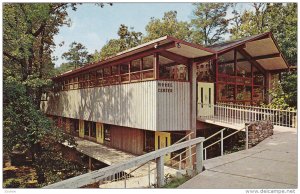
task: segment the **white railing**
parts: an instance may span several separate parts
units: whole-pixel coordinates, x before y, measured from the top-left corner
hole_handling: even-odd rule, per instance
[[[217,132],[206,138],[203,143],[220,134],[220,139],[208,145],[203,148],[204,154],[204,160],[208,159],[207,158],[207,149],[212,146],[217,144],[220,143],[220,155],[223,156],[224,152],[224,140],[234,135],[239,132],[244,131],[245,131],[245,149],[248,149],[248,126],[245,126],[245,127],[239,130],[235,130],[235,131],[229,134],[224,137],[224,130],[225,132],[226,128],[224,128]],[[191,161],[191,159],[195,154],[196,153],[191,154],[190,155],[189,150],[185,150],[180,153],[179,153],[170,159],[170,160],[174,160],[175,158],[179,159],[178,158],[180,159],[174,163],[171,163],[171,166],[174,167],[177,165],[178,165],[178,169],[181,170],[183,165],[182,165],[185,160],[185,163],[187,163],[187,160]],[[194,147],[195,146],[190,147],[193,149]]]
[[[155,172],[152,172],[156,170],[156,167],[152,168],[151,167],[151,161],[148,161],[150,162],[141,165],[132,170],[128,173],[121,172],[115,175],[109,180],[106,181],[106,183],[119,182],[126,179],[126,180],[130,178],[142,178],[147,176],[148,178],[148,187],[151,187],[152,183],[151,178],[152,173],[155,177]],[[171,145],[175,145],[180,143],[191,139],[191,135],[195,132],[191,132],[189,133]],[[139,176],[137,176],[131,175],[135,172],[145,166],[146,164],[147,166],[147,170],[142,173],[139,173]],[[166,161],[165,159],[164,163],[166,164],[169,164],[174,157],[172,157],[172,158]],[[189,146],[189,151],[191,148],[191,146]]]
[[[164,184],[164,156],[172,152],[185,148],[192,146],[196,146],[196,153],[195,151],[196,159],[196,170],[195,168],[196,173],[202,172],[203,166],[203,144],[204,138],[202,137],[197,138],[186,141],[164,148],[142,155],[122,163],[110,166],[78,176],[44,187],[45,188],[78,188],[95,183],[104,183],[107,181],[111,181],[116,174],[121,174],[128,169],[146,164],[154,159],[156,162],[156,183],[158,187],[162,187]],[[126,188],[126,183],[128,176],[124,176],[124,188]]]
[[[234,124],[243,124],[255,121],[266,120],[270,120],[273,125],[283,126],[287,127],[296,128],[297,126],[297,111],[291,108],[285,110],[277,109],[262,107],[245,105],[231,104],[224,103],[210,104],[203,104],[199,103],[198,106],[199,107],[198,111],[204,111],[206,112],[205,116],[201,116],[198,112],[198,116],[208,119],[210,118],[222,122]]]

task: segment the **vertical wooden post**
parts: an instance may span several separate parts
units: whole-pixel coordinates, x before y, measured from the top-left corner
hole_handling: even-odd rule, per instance
[[[199,173],[203,171],[203,142],[199,142],[201,143],[196,144],[196,173]]]
[[[246,151],[248,148],[248,137],[249,139],[248,134],[248,127],[250,127],[246,125],[245,128],[246,135],[245,146]]]
[[[191,139],[196,138],[196,131],[197,113],[197,78],[196,74],[197,70],[197,65],[191,59],[188,63],[189,69],[190,91],[190,129],[191,131],[189,132],[193,132],[191,135]],[[191,161],[188,163],[192,166],[189,167],[192,169],[193,167],[192,163],[193,164],[195,160],[195,156],[190,158]],[[194,147],[191,151],[191,152],[195,152],[195,148]]]
[[[156,159],[157,176],[157,185],[158,187],[162,187],[164,184],[164,156],[160,156],[160,157]]]
[[[254,84],[253,69],[253,64],[251,63],[250,62],[251,66],[251,105],[253,105],[253,101],[254,91]]]
[[[215,101],[215,105],[218,100],[219,95],[218,92],[218,54],[216,57],[216,60],[214,60],[215,66],[215,72],[216,70],[215,75],[216,75],[215,78],[216,79],[215,82],[215,94],[216,96]]]
[[[237,76],[237,51],[238,50],[234,49],[234,68],[235,78],[235,82],[234,97],[235,102],[237,99],[236,100],[237,92],[237,80],[236,82]]]
[[[150,162],[148,162],[148,176],[149,186],[150,189],[151,185],[151,175],[150,177],[151,173],[150,166]]]
[[[92,170],[92,162],[91,157],[88,157],[89,161],[88,159],[89,164],[87,165],[89,165],[88,170],[90,173]]]
[[[131,68],[130,70],[131,66],[131,60],[128,64],[128,68],[129,78],[129,82],[131,82]]]
[[[159,54],[158,53],[154,53],[154,58],[153,62],[154,64],[153,63],[154,71],[154,79],[157,80],[159,79]]]
[[[221,156],[223,156],[223,148],[224,144],[223,139],[223,128],[221,131]]]

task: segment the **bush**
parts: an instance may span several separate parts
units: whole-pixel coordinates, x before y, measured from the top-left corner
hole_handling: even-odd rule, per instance
[[[6,188],[19,188],[21,185],[21,180],[19,179],[11,178],[6,180],[5,180],[3,184],[3,187]]]

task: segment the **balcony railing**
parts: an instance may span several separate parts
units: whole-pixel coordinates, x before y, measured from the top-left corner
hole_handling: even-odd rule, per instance
[[[266,120],[270,120],[273,125],[295,128],[297,127],[297,112],[295,109],[289,108],[285,110],[269,108],[264,107],[252,106],[232,104],[223,103],[211,104],[206,104],[198,103],[198,111],[205,111],[205,115],[197,114],[206,119],[212,119],[227,123],[234,124],[242,124],[251,122],[255,121]]]

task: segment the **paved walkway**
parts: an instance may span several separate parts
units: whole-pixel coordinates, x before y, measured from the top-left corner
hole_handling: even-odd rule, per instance
[[[138,156],[119,150],[100,144],[87,140],[81,138],[75,137],[76,143],[78,144],[76,148],[76,150],[86,155],[99,161],[107,164],[108,165],[112,165],[117,164],[128,161],[128,160],[136,157]],[[147,164],[146,164],[141,167],[136,170],[134,170],[138,167],[134,167],[124,171],[127,173],[131,173],[129,172],[134,171],[130,174],[136,177],[142,177],[148,174],[148,168],[149,168]],[[176,174],[176,170],[172,168],[165,166],[165,172],[174,175]],[[155,162],[150,162],[150,170],[152,170],[157,167]]]
[[[194,177],[177,188],[217,189],[269,189],[274,188],[278,189],[283,188],[297,188],[297,133],[296,129],[281,127],[275,127],[274,131],[274,135],[268,138],[256,146],[250,149],[219,157],[207,160],[204,163],[206,170],[202,173]]]

